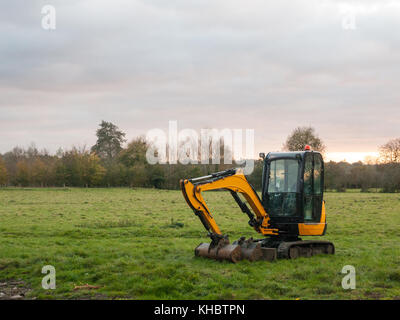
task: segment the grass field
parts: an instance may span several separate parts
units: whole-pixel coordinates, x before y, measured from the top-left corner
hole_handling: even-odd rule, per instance
[[[336,246],[336,255],[269,262],[260,261],[253,263],[246,261],[234,264],[203,259],[194,257],[193,250],[200,242],[208,241],[202,225],[186,204],[179,191],[136,189],[0,189],[0,284],[15,281],[27,289],[26,298],[55,298],[78,299],[82,298],[131,299],[400,299],[400,194],[330,193],[325,194],[329,224],[327,234],[323,239],[332,240]],[[229,234],[232,241],[241,236],[258,236],[247,224],[247,218],[241,211],[228,193],[214,192],[205,195],[223,232]],[[44,265],[53,265],[56,269],[57,289],[44,291],[41,286],[42,276],[41,270]],[[344,275],[340,272],[345,265],[353,265],[356,269],[357,289],[345,291],[340,284]],[[100,287],[92,290],[74,290],[74,286],[88,284]]]

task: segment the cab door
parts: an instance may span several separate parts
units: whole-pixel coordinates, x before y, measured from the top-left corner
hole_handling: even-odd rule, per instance
[[[304,181],[303,190],[303,204],[304,222],[319,222],[321,216],[323,196],[323,165],[322,156],[318,153],[310,152],[305,153],[303,181]]]
[[[323,191],[324,181],[323,182],[324,174],[324,169],[322,157],[320,153],[314,153],[313,177],[313,197],[314,195],[313,204],[313,213],[314,221],[320,222],[322,210],[323,195]]]

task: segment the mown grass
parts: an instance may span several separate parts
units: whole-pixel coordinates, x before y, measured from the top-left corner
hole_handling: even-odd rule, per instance
[[[200,242],[208,241],[203,227],[187,205],[179,191],[137,189],[0,189],[0,282],[9,279],[22,279],[32,288],[28,297],[66,299],[91,298],[167,299],[390,299],[400,299],[400,194],[329,193],[325,196],[329,223],[327,235],[323,238],[335,242],[336,254],[332,256],[316,256],[310,259],[304,258],[290,261],[280,260],[271,263],[262,261],[252,263],[245,261],[235,264],[214,261],[194,257],[193,250]],[[242,214],[229,194],[222,192],[213,192],[205,195],[222,230],[233,240],[241,236],[258,236],[247,224],[246,216]],[[56,267],[57,290],[44,290],[41,286],[42,277],[41,270],[44,265],[52,265]],[[345,265],[353,265],[356,269],[357,289],[345,291],[340,284],[344,275],[340,272]],[[87,284],[101,286],[95,290],[73,290],[75,285]]]

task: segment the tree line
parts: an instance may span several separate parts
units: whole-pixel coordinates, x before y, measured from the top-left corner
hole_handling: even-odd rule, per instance
[[[117,126],[109,122],[103,121],[96,133],[97,137],[97,143],[89,149],[84,147],[73,147],[66,151],[59,149],[55,154],[51,154],[46,150],[38,150],[34,144],[26,148],[16,147],[12,150],[0,155],[0,186],[43,187],[145,187],[173,189],[179,189],[179,179],[200,176],[227,169],[233,166],[228,164],[209,164],[185,165],[179,164],[163,164],[149,165],[146,159],[147,141],[142,137],[135,138],[124,147],[125,135]],[[325,188],[329,190],[344,191],[349,188],[357,188],[365,192],[374,189],[385,192],[400,192],[400,139],[395,139],[380,147],[380,158],[374,163],[365,164],[361,162],[353,163],[329,161],[325,163]],[[298,127],[290,134],[282,149],[290,151],[303,150],[305,145],[309,144],[315,150],[324,152],[325,146],[312,127]],[[249,181],[257,190],[261,188],[262,160],[256,160],[253,173],[248,176]]]

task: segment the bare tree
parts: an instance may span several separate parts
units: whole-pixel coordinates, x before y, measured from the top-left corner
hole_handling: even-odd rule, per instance
[[[398,139],[393,139],[389,141],[385,144],[380,147],[380,162],[385,163],[400,163],[400,138],[396,138]]]
[[[322,153],[325,151],[326,147],[321,140],[317,135],[314,128],[310,127],[296,127],[288,137],[282,148],[286,151],[299,151],[304,150],[305,146],[310,145],[312,149],[318,151]]]

